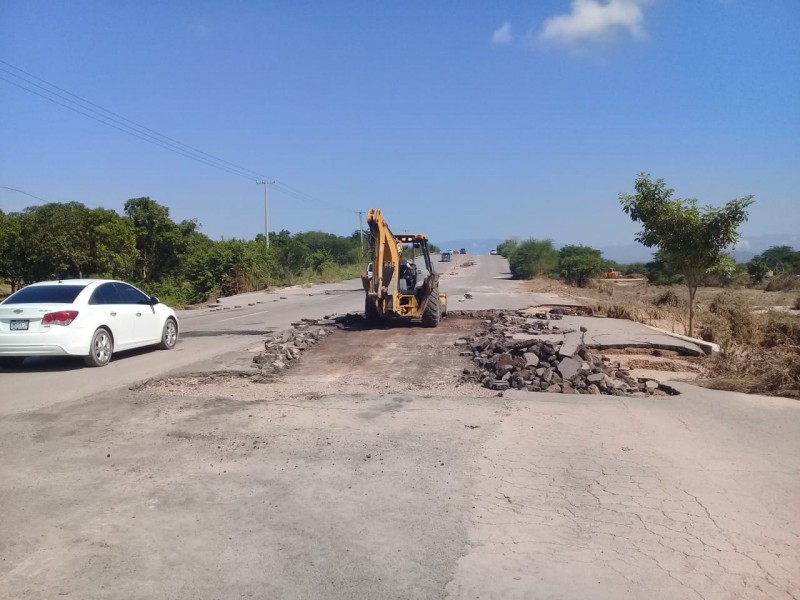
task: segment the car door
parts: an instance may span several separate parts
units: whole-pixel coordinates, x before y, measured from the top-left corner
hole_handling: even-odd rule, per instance
[[[104,313],[103,322],[110,328],[114,341],[114,349],[123,349],[131,346],[135,337],[135,324],[132,306],[125,304],[119,291],[116,287],[114,282],[108,282],[97,287],[90,298],[89,304],[94,305]]]
[[[114,285],[118,292],[126,309],[126,313],[131,321],[132,336],[131,340],[133,345],[137,346],[157,343],[161,336],[161,326],[158,313],[150,302],[150,297],[129,284],[115,281]]]

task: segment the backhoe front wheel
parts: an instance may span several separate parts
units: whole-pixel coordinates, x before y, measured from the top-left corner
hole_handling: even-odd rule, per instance
[[[440,297],[438,291],[438,285],[432,288],[426,307],[422,316],[422,324],[427,327],[435,327],[440,323],[442,313]]]

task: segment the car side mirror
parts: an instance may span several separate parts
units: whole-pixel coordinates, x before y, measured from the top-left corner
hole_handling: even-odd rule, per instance
[[[160,303],[160,301],[157,297],[153,296],[150,296],[149,302],[151,306],[154,305],[156,305]]]

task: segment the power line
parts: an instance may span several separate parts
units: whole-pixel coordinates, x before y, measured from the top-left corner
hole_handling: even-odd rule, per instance
[[[55,85],[5,61],[0,58],[0,63],[22,73],[31,78],[74,98],[75,98],[88,105],[96,108],[138,128],[174,143],[195,152],[242,171],[251,173],[253,177],[264,177],[260,174],[235,164],[181,142],[138,123],[60,87]],[[25,79],[0,67],[0,69],[14,76],[24,80]],[[57,95],[53,91],[47,90],[50,93]]]
[[[247,179],[252,181],[252,177],[243,174],[230,168],[212,162],[171,147],[154,138],[151,139],[135,132],[124,128],[80,110],[28,88],[24,86],[0,76],[0,80],[4,81],[60,106],[127,134],[162,148],[179,154],[196,161]]]
[[[181,142],[136,122],[36,76],[0,58],[0,63],[28,77],[25,77],[0,66],[0,71],[42,91],[42,93],[1,76],[1,80],[55,104],[146,142],[200,163],[249,180],[265,180],[269,178],[260,173],[225,160]],[[285,194],[306,202],[312,202],[328,208],[345,212],[349,211],[294,188],[277,180],[274,187]],[[40,86],[37,81],[49,87]]]
[[[48,201],[44,199],[24,191],[16,188],[5,186],[0,186],[0,189],[4,189],[13,191],[33,198],[43,202],[47,202]]]

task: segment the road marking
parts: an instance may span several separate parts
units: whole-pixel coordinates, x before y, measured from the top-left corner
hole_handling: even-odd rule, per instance
[[[223,319],[219,322],[222,322],[239,319],[257,315],[269,312],[268,310],[263,310],[265,311],[262,311],[251,313],[244,315]]]

